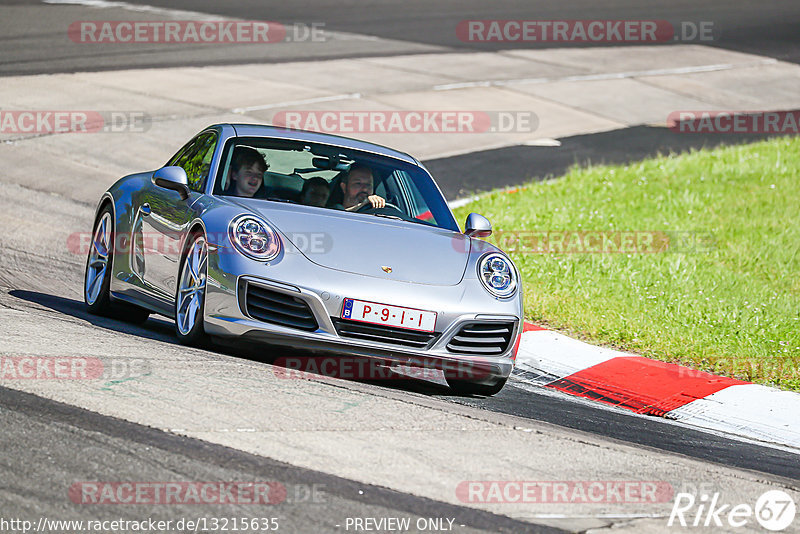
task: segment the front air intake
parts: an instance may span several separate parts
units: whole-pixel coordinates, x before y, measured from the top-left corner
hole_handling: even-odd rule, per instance
[[[501,355],[508,349],[514,328],[514,322],[472,322],[464,325],[450,340],[447,345],[448,351],[455,353],[475,355]]]
[[[340,336],[397,345],[423,349],[427,348],[438,338],[439,334],[398,328],[381,325],[376,325],[344,320],[332,317],[337,332]]]
[[[318,325],[313,313],[306,302],[299,298],[247,282],[245,291],[243,311],[252,318],[267,323],[308,331],[314,331],[318,329]]]

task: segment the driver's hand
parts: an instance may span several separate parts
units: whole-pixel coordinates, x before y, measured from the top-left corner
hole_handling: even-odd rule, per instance
[[[386,203],[385,199],[380,196],[376,195],[370,195],[367,200],[364,204],[367,202],[371,203],[373,208],[381,208],[385,207]]]

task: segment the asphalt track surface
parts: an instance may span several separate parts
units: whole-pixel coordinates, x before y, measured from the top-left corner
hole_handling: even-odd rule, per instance
[[[574,167],[607,164],[625,164],[647,158],[725,145],[752,143],[770,137],[762,134],[734,134],[722,136],[698,133],[688,134],[675,132],[665,127],[649,126],[636,126],[598,133],[581,135],[558,139],[560,146],[512,146],[425,161],[425,165],[436,179],[447,199],[465,198],[472,194],[499,188],[521,184],[533,179],[539,180],[561,176]]]
[[[332,527],[340,517],[367,516],[455,517],[465,528],[460,531],[549,532],[552,528],[353,481],[117,419],[27,393],[0,387],[0,441],[2,445],[0,511],[54,515],[66,511],[63,489],[76,480],[92,480],[102,471],[109,480],[141,479],[164,480],[174,475],[190,479],[279,479],[292,489],[321,483],[325,497],[314,503],[288,502],[274,512],[285,519],[288,531],[310,532]],[[249,19],[265,19],[286,22],[324,21],[328,29],[376,36],[435,48],[494,50],[496,45],[462,43],[440,28],[451,27],[464,18],[610,19],[629,18],[717,21],[723,32],[717,46],[799,61],[797,33],[800,5],[795,2],[706,2],[701,5],[661,1],[656,3],[616,2],[599,7],[596,2],[561,3],[450,1],[438,2],[371,2],[369,9],[327,0],[306,3],[218,2],[152,2],[148,4]],[[355,384],[383,388],[399,396],[421,395],[450,403],[454,410],[465,407],[574,430],[613,442],[623,442],[654,451],[666,451],[712,464],[744,469],[794,487],[800,479],[800,463],[794,453],[710,434],[659,420],[593,405],[559,393],[543,393],[513,378],[502,392],[491,399],[450,396],[446,389],[428,383],[407,381]],[[662,129],[641,127],[615,132],[563,139],[559,148],[514,147],[426,162],[451,198],[490,187],[514,184],[533,176],[557,175],[574,163],[629,161],[659,152],[678,151],[714,144],[716,140],[690,136],[674,136]],[[86,322],[98,328],[139,336],[149,342],[175,345],[170,322],[154,317],[141,327],[87,315],[82,302],[68,296],[59,284],[43,282],[55,269],[53,262],[42,260],[33,244],[25,250],[5,251],[22,272],[40,273],[32,278],[0,275],[10,303]],[[71,71],[89,57],[97,70],[130,67],[131,54],[82,48],[75,57],[59,57],[51,52],[63,37],[62,28],[34,36],[27,32],[38,21],[16,20],[17,38],[0,38],[3,73],[28,73],[25,40],[34,37],[47,44],[35,70],[40,73]],[[233,62],[239,59],[210,56],[204,63],[173,48],[166,59],[151,62],[144,51],[133,61],[139,66],[166,67],[179,65]],[[116,507],[92,510],[95,518],[158,516],[164,511]],[[488,168],[503,181],[467,183],[459,181],[461,169]],[[314,52],[268,58],[272,61],[314,59]],[[250,352],[219,349],[227,357],[254,360]],[[3,6],[37,6],[40,2],[3,2]],[[354,50],[342,49],[338,58],[356,54]],[[746,142],[752,138],[727,138],[725,142]],[[166,520],[181,515],[172,507]],[[81,274],[73,271],[68,278],[72,282]],[[186,509],[184,515],[197,515],[196,509]],[[204,515],[214,515],[214,509],[203,509]]]
[[[539,526],[471,508],[455,506],[288,465],[262,457],[145,427],[32,395],[0,387],[0,426],[4,429],[0,441],[5,457],[25,459],[15,466],[13,475],[5,477],[0,500],[9,499],[0,511],[10,514],[10,496],[14,496],[17,517],[24,512],[49,514],[58,518],[58,505],[69,487],[78,480],[95,480],[100,470],[113,480],[164,480],[165,476],[189,476],[191,480],[279,481],[285,489],[285,499],[261,513],[278,519],[281,532],[321,532],[333,530],[336,522],[344,525],[346,517],[410,517],[413,522],[426,517],[452,517],[460,532],[516,532],[555,533],[564,531],[556,528]],[[101,520],[140,520],[144,517],[165,521],[186,517],[228,517],[236,514],[229,505],[204,506],[201,514],[191,503],[180,506],[137,505],[122,507],[96,506],[90,518]],[[30,443],[42,444],[31,451]]]
[[[665,20],[675,25],[683,22],[712,22],[714,40],[704,44],[796,62],[800,62],[800,4],[792,0],[769,0],[761,2],[742,0],[713,0],[702,2],[660,0],[644,3],[634,0],[549,2],[544,0],[506,0],[487,2],[480,0],[444,0],[433,2],[422,0],[375,0],[368,2],[321,0],[290,2],[247,0],[235,2],[204,0],[133,0],[129,3],[245,19],[307,24],[322,23],[326,31],[337,31],[377,37],[399,43],[396,47],[386,49],[357,42],[353,46],[332,43],[328,46],[311,48],[300,46],[259,50],[255,57],[250,50],[216,46],[202,46],[173,44],[136,47],[135,51],[123,45],[92,46],[88,45],[65,46],[66,22],[55,10],[34,15],[29,11],[43,6],[39,0],[6,0],[0,3],[6,14],[0,25],[0,74],[45,73],[128,68],[247,63],[259,60],[288,61],[397,54],[400,49],[408,53],[423,53],[427,51],[490,51],[519,48],[542,48],[585,45],[565,43],[469,43],[458,39],[455,29],[461,20],[592,20]],[[101,10],[85,8],[73,20],[115,20]],[[138,17],[129,12],[125,19]]]
[[[566,394],[540,390],[512,377],[506,387],[498,394],[490,398],[453,396],[447,388],[429,381],[400,379],[396,380],[362,381],[367,384],[403,392],[422,394],[457,404],[565,427],[612,439],[708,461],[800,481],[800,463],[796,453],[728,438],[671,423],[655,417],[634,415],[622,409],[613,409],[573,398]],[[83,302],[42,292],[13,289],[8,295],[18,300],[48,308],[58,313],[93,323],[100,327],[138,335],[152,340],[175,344],[173,323],[155,315],[143,325],[137,326],[110,319],[95,317],[87,313]],[[273,365],[282,358],[303,354],[283,351],[264,361],[260,347],[237,348],[217,346],[219,352],[238,358],[264,362]]]
[[[752,2],[744,0],[713,0],[702,2],[658,0],[644,3],[634,0],[616,0],[599,3],[591,0],[552,2],[544,0],[505,0],[488,2],[481,0],[448,0],[433,2],[418,0],[399,2],[395,0],[379,0],[366,3],[325,0],[297,3],[262,2],[249,0],[232,4],[203,0],[187,0],[172,2],[138,2],[247,19],[264,18],[281,22],[312,20],[322,21],[331,29],[437,46],[487,51],[518,47],[531,49],[531,43],[467,43],[459,40],[452,29],[462,20],[615,20],[620,19],[667,20],[674,24],[683,21],[712,21],[717,29],[717,46],[795,61],[800,60],[799,24],[800,20],[800,4],[791,0]],[[554,47],[553,43],[537,43],[535,47]]]
[[[0,5],[5,17],[0,18],[0,75],[38,74],[84,70],[106,70],[265,62],[325,60],[335,58],[434,52],[494,51],[499,49],[583,46],[569,43],[466,43],[457,38],[454,28],[464,19],[599,19],[603,20],[630,19],[681,21],[712,21],[715,26],[715,41],[701,43],[800,63],[800,3],[790,0],[753,3],[745,1],[675,2],[661,0],[643,5],[636,1],[591,2],[585,0],[559,3],[504,0],[497,2],[443,0],[439,2],[381,0],[363,4],[318,0],[307,2],[260,2],[253,0],[235,2],[131,0],[129,9],[100,9],[78,5],[45,5],[39,0],[3,0]],[[561,175],[574,165],[630,162],[657,155],[728,144],[749,143],[767,137],[753,134],[684,135],[656,126],[638,126],[600,133],[563,138],[559,147],[514,146],[425,161],[449,201],[487,190],[517,185],[529,180]],[[382,45],[358,40],[336,40],[309,47],[302,44],[256,47],[251,46],[156,44],[139,46],[76,44],[66,40],[66,27],[76,20],[108,20],[135,19],[143,15],[134,10],[136,6],[157,6],[180,13],[184,11],[235,18],[308,24],[323,23],[326,31],[378,37]],[[171,19],[167,12],[150,16]]]
[[[37,517],[84,519],[173,520],[181,518],[244,516],[278,517],[282,532],[335,532],[350,517],[454,518],[458,532],[562,532],[559,528],[531,519],[524,521],[329,474],[323,471],[297,467],[280,461],[99,414],[76,405],[59,402],[0,385],[0,446],[3,453],[0,469],[4,485],[0,489],[0,515],[25,518],[35,522]],[[461,407],[486,413],[486,418],[512,416],[518,423],[548,434],[558,427],[576,430],[573,439],[586,441],[591,456],[593,435],[606,443],[628,443],[646,451],[664,451],[711,464],[746,470],[757,480],[796,489],[800,471],[796,454],[724,438],[668,423],[656,418],[636,416],[617,410],[609,410],[559,394],[542,393],[514,379],[494,398],[454,397],[444,388],[427,382],[403,380],[353,383],[345,388],[377,390],[400,399],[446,401],[456,414]],[[217,480],[230,481],[279,481],[286,489],[286,501],[258,511],[249,506],[175,504],[168,506],[140,505],[79,507],[65,499],[69,488],[78,481],[130,481]],[[155,317],[140,326],[88,315],[80,301],[39,291],[10,290],[2,306],[34,312],[33,317],[65,317],[96,329],[136,336],[155,353],[165,354],[164,345],[177,349],[171,322]],[[218,348],[219,357],[252,362],[267,369],[271,361],[258,357],[263,351]],[[668,458],[664,470],[669,472],[675,459]],[[454,459],[455,466],[466,459]],[[636,479],[635,471],[625,475]],[[591,479],[591,467],[585,476]]]

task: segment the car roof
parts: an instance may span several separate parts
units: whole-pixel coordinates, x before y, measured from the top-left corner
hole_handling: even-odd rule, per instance
[[[391,157],[417,165],[422,165],[417,159],[406,153],[384,146],[369,142],[346,137],[323,133],[268,125],[236,123],[230,125],[236,133],[237,137],[271,137],[283,139],[298,140],[324,144],[368,152]]]

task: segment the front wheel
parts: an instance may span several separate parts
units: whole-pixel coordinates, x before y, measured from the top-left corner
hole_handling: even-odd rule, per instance
[[[179,341],[183,344],[197,346],[205,346],[209,340],[204,328],[204,309],[206,288],[208,249],[206,238],[201,234],[197,233],[191,235],[187,241],[188,245],[183,255],[175,303],[176,333]]]
[[[86,265],[84,284],[84,300],[90,314],[115,318],[138,324],[143,323],[149,316],[149,311],[130,304],[119,302],[112,302],[110,294],[110,282],[113,263],[114,239],[113,213],[110,205],[106,205],[100,214],[94,228]]]
[[[491,385],[479,384],[463,380],[456,380],[447,378],[446,380],[448,385],[455,394],[467,396],[468,395],[491,396],[499,393],[507,382],[507,378],[500,379],[499,381]]]

